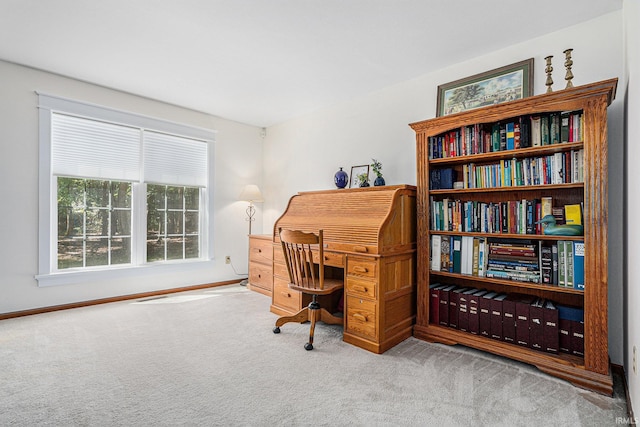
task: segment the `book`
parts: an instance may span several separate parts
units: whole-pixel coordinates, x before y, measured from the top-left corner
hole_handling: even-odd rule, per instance
[[[565,287],[566,285],[566,248],[565,241],[558,241],[558,286]]]
[[[551,246],[552,254],[552,279],[551,284],[556,285],[558,285],[558,244],[554,242]]]
[[[458,329],[459,325],[458,323],[459,317],[459,300],[460,294],[466,290],[466,288],[457,287],[449,292],[449,327]]]
[[[530,326],[529,324],[530,308],[533,298],[528,296],[523,296],[515,301],[516,321],[516,344],[526,347],[530,347]]]
[[[441,265],[439,271],[443,271],[448,272],[449,270],[450,256],[450,236],[441,236]]]
[[[502,327],[503,335],[503,341],[511,343],[515,343],[516,335],[516,322],[515,303],[517,296],[513,295],[509,295],[502,301],[503,319]]]
[[[498,295],[496,292],[487,292],[479,298],[479,335],[487,337],[491,337],[491,300]]]
[[[541,120],[540,116],[532,116],[530,120],[531,144],[530,146],[535,147],[542,145],[541,132]]]
[[[439,298],[439,290],[446,286],[439,283],[434,283],[430,285],[430,293],[429,316],[429,322],[432,324],[438,324],[439,314],[440,299]]]
[[[509,150],[513,150],[515,147],[515,139],[514,126],[514,122],[509,122],[505,124],[506,140],[506,149]]]
[[[552,215],[553,202],[553,198],[549,196],[547,196],[541,198],[541,218],[547,215]]]
[[[550,135],[549,120],[549,116],[547,115],[541,115],[540,122],[541,145],[543,146],[550,145]]]
[[[568,224],[578,225],[582,225],[582,210],[580,204],[572,204],[570,205],[565,205],[564,208],[565,223]]]
[[[573,259],[574,261],[573,252],[573,241],[565,241],[565,254],[566,252],[565,267],[566,272],[565,275],[565,286],[569,288],[574,288],[574,278]]]
[[[585,289],[584,266],[585,246],[583,241],[573,241],[573,271],[574,289],[583,290]]]
[[[543,306],[543,350],[552,353],[558,353],[559,349],[559,337],[558,310],[553,302],[546,300]]]
[[[458,299],[458,329],[465,332],[469,332],[469,302],[471,295],[478,290],[474,288],[470,288],[465,290],[459,294]]]
[[[544,348],[544,301],[539,298],[532,302],[529,308],[529,332],[530,347],[533,349],[542,351]]]
[[[457,235],[453,237],[453,273],[461,274],[461,264],[462,260],[461,256],[462,244],[462,236]]]
[[[469,306],[468,313],[469,320],[468,321],[468,331],[473,334],[477,335],[480,334],[480,299],[488,292],[485,290],[476,290],[475,292],[470,294],[468,301]]]
[[[565,111],[561,113],[561,130],[560,134],[561,136],[560,138],[561,142],[570,142],[569,135],[570,135],[569,131],[570,125],[569,127],[570,119],[570,112]]]
[[[502,340],[503,336],[502,324],[503,318],[503,313],[502,309],[503,301],[507,296],[506,294],[500,294],[491,299],[490,312],[491,313],[490,320],[490,337],[497,340]]]
[[[436,271],[440,271],[441,267],[441,256],[442,252],[441,248],[442,240],[442,235],[432,235],[431,256],[431,270]]]
[[[540,265],[542,281],[543,284],[552,284],[553,264],[552,247],[544,244],[541,248],[540,259]]]
[[[455,285],[451,285],[446,287],[439,290],[439,300],[440,304],[438,324],[442,326],[449,326],[449,304],[450,292],[457,287]]]

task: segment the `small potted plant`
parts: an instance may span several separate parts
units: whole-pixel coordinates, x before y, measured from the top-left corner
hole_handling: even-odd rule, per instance
[[[375,159],[372,159],[373,163],[371,165],[373,171],[376,175],[377,176],[374,182],[374,186],[383,186],[385,185],[385,181],[382,174],[382,163]]]
[[[362,173],[358,175],[357,176],[357,177],[359,181],[359,187],[368,187],[370,186],[369,182],[368,173]]]

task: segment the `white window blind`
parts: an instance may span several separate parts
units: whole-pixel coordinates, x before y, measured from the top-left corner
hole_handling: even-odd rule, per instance
[[[150,131],[144,131],[144,181],[149,183],[203,187],[207,187],[207,160],[208,144],[203,141]]]
[[[51,147],[52,171],[54,175],[129,181],[140,181],[140,130],[135,128],[57,113],[51,113]]]

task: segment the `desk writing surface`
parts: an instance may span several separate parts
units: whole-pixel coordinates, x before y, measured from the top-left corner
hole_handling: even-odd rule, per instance
[[[279,264],[284,263],[279,246],[278,229],[296,229],[308,232],[323,230],[325,249],[325,264],[343,269],[345,278],[345,319],[344,340],[373,352],[381,353],[410,336],[415,318],[416,254],[416,187],[408,185],[391,186],[304,192],[298,193],[291,198],[285,211],[274,225],[273,237],[274,247],[274,288],[271,310],[278,314],[293,313],[307,302],[304,297],[288,289],[288,280]]]

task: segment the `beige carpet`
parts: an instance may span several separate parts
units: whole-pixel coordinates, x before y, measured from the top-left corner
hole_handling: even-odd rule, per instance
[[[304,351],[309,325],[286,324],[278,336],[270,331],[277,316],[269,312],[269,298],[234,285],[138,301],[122,302],[0,321],[0,426],[236,426],[352,425],[357,426],[531,426],[616,425],[616,417],[627,417],[624,397],[618,381],[614,399],[577,388],[525,365],[465,348],[431,344],[411,338],[379,356],[342,342],[340,327],[319,324],[312,352]]]

